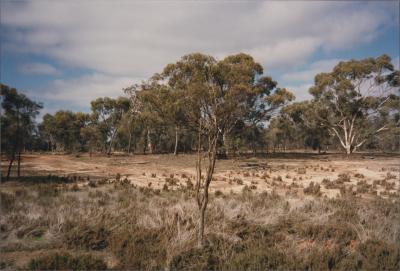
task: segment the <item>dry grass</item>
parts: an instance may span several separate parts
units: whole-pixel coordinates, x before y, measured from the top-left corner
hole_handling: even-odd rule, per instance
[[[193,184],[184,186],[179,190],[161,190],[121,183],[96,185],[96,187],[80,186],[78,190],[72,188],[80,183],[29,185],[25,188],[11,186],[1,194],[3,215],[0,219],[1,229],[1,255],[5,266],[35,269],[101,269],[105,265],[109,268],[142,270],[177,269],[227,269],[231,270],[256,269],[290,269],[371,268],[382,266],[392,269],[398,269],[400,236],[400,211],[399,198],[384,199],[378,196],[368,200],[345,194],[341,198],[333,199],[320,198],[320,185],[312,183],[303,191],[312,197],[304,199],[295,193],[282,197],[274,191],[255,194],[256,187],[245,185],[242,193],[232,194],[216,191],[212,196],[207,215],[206,233],[208,244],[206,250],[195,249],[198,214],[197,207],[193,194]],[[16,261],[8,261],[10,254],[22,251],[27,259],[22,266]],[[101,262],[100,257],[115,259],[110,262]],[[48,250],[49,254],[45,256],[36,254]],[[358,187],[366,184],[360,181]]]
[[[15,269],[105,269],[156,270],[164,269],[175,270],[260,270],[279,269],[283,270],[370,269],[399,270],[400,228],[400,212],[399,183],[395,176],[397,170],[389,165],[383,172],[380,165],[364,165],[368,170],[358,167],[356,173],[334,162],[294,162],[290,160],[274,161],[267,166],[245,169],[237,166],[249,161],[237,161],[233,167],[230,161],[221,161],[214,180],[206,220],[206,231],[207,247],[202,250],[196,249],[198,209],[194,194],[193,175],[188,167],[194,166],[187,161],[179,171],[177,165],[188,157],[171,159],[167,167],[162,160],[158,172],[155,165],[143,164],[144,170],[138,166],[134,172],[128,172],[122,167],[106,176],[90,176],[77,174],[59,177],[45,174],[39,177],[25,177],[0,185],[1,212],[0,223],[0,255],[2,268]],[[120,161],[100,160],[99,169],[103,163],[122,165]],[[257,160],[251,160],[252,165],[258,164]]]

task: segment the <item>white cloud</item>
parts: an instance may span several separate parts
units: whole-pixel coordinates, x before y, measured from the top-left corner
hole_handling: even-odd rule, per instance
[[[396,57],[392,60],[392,64],[393,63],[395,69],[398,69],[396,70],[400,69],[400,57],[398,56]]]
[[[221,56],[242,51],[251,53],[268,69],[291,67],[302,63],[318,50],[336,50],[345,49],[376,38],[381,28],[393,23],[394,10],[398,7],[398,3],[332,2],[279,2],[267,1],[263,2],[169,1],[98,1],[56,1],[2,2],[2,22],[12,33],[4,47],[27,52],[32,52],[56,59],[60,64],[75,67],[92,69],[98,72],[120,76],[144,77],[159,71],[167,63],[174,61],[184,54],[199,51]]]
[[[86,108],[90,107],[90,102],[97,98],[106,96],[116,98],[114,97],[123,96],[124,94],[122,89],[140,81],[139,79],[133,79],[129,77],[119,77],[96,73],[95,74],[87,75],[71,79],[60,79],[52,81],[47,88],[39,93],[32,91],[28,93],[30,96],[39,98],[46,101],[50,101],[58,104],[62,103],[70,105],[70,108],[63,108],[71,110],[77,108]],[[72,104],[74,108],[71,108]]]
[[[23,65],[22,64],[19,68],[19,71],[25,74],[42,75],[59,75],[62,73],[61,72],[51,65],[44,63],[27,63]]]
[[[296,97],[296,101],[301,101],[308,100],[312,98],[308,91],[313,84],[314,78],[316,74],[323,72],[328,72],[332,70],[334,66],[340,62],[340,59],[325,59],[312,62],[307,68],[293,72],[286,73],[280,76],[280,81],[286,82],[285,87],[294,93]]]
[[[299,82],[309,81],[307,82],[313,81],[314,77],[319,73],[324,72],[328,72],[332,70],[334,66],[340,62],[342,60],[338,59],[327,59],[323,60],[320,60],[312,63],[310,66],[305,69],[298,71],[283,74],[280,78],[286,81],[301,81]]]
[[[309,94],[308,90],[312,85],[311,83],[307,83],[305,84],[304,84],[288,86],[286,88],[292,92],[295,95],[296,99],[295,101],[298,102],[308,100],[309,100],[313,97]]]
[[[256,60],[261,61],[265,66],[268,71],[269,67],[274,68],[288,67],[294,63],[303,63],[308,57],[312,55],[315,51],[321,44],[319,40],[315,38],[299,38],[301,39],[286,40],[270,46],[258,47],[248,51]]]

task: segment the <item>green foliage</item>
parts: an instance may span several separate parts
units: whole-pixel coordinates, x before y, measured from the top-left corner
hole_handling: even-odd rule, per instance
[[[42,105],[31,100],[23,94],[17,92],[16,88],[11,88],[0,83],[1,98],[2,96],[1,103],[2,110],[0,118],[1,142],[1,151],[6,154],[8,159],[10,162],[7,174],[7,179],[9,178],[11,166],[18,154],[20,154],[25,147],[28,146],[29,141],[32,141],[35,133],[35,118],[39,113],[39,111],[42,107]],[[20,176],[20,172],[19,163],[18,164],[18,176]],[[18,156],[19,162],[21,157],[19,155]]]
[[[125,97],[121,97],[114,99],[107,97],[102,98],[98,98],[91,102],[92,115],[91,117],[94,124],[96,124],[98,130],[101,136],[101,141],[104,147],[104,149],[109,155],[111,152],[113,147],[114,141],[121,126],[121,121],[124,116],[124,114],[128,112],[130,105],[129,99]]]
[[[48,114],[44,115],[43,120],[39,127],[40,132],[45,139],[49,146],[49,150],[54,150],[70,152],[83,150],[85,142],[83,137],[81,135],[81,129],[83,129],[88,125],[89,117],[87,114],[80,113],[76,113],[69,111],[58,111],[53,115]]]
[[[336,65],[332,71],[328,73],[321,73],[315,76],[315,85],[308,90],[314,98],[311,105],[313,109],[314,113],[306,116],[315,120],[320,126],[328,129],[337,139],[348,154],[360,147],[371,137],[382,131],[389,129],[390,123],[390,116],[394,116],[399,109],[398,107],[392,107],[394,100],[398,100],[397,96],[393,94],[399,87],[395,80],[392,80],[399,71],[395,71],[390,58],[386,54],[376,58],[369,58],[358,60],[343,61]],[[382,121],[378,125],[369,125],[376,116],[380,116]],[[387,115],[386,119],[381,117]]]

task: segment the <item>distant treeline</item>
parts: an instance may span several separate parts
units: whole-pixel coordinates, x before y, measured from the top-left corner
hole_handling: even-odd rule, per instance
[[[3,153],[9,154],[10,161],[15,161],[24,150],[68,152],[100,152],[110,154],[114,152],[139,153],[185,153],[198,150],[199,126],[203,132],[199,134],[207,143],[210,122],[216,124],[218,155],[223,156],[243,152],[277,152],[292,149],[312,148],[319,151],[343,149],[349,154],[360,148],[383,151],[398,151],[400,142],[400,126],[399,71],[394,69],[390,57],[383,55],[379,57],[338,63],[331,72],[316,74],[314,85],[309,90],[313,100],[294,103],[295,97],[288,89],[278,87],[278,83],[268,76],[263,75],[263,67],[247,54],[231,55],[220,61],[204,54],[191,54],[183,57],[176,63],[167,65],[163,70],[140,84],[129,86],[124,90],[125,96],[114,99],[107,97],[97,99],[91,102],[91,113],[64,111],[44,115],[42,123],[36,124],[35,119],[42,107],[14,89],[2,84],[1,146]]]

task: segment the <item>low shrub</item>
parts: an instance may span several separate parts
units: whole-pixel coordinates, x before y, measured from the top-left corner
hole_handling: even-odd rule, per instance
[[[16,197],[21,198],[27,197],[28,193],[28,191],[24,188],[19,188],[17,189],[16,189],[14,193]]]
[[[187,178],[186,185],[186,189],[189,190],[193,190],[194,189],[194,185],[189,178],[188,180]]]
[[[341,224],[331,224],[309,224],[301,225],[299,232],[301,236],[314,240],[321,242],[331,240],[340,245],[343,246],[350,244],[350,242],[358,239],[356,231],[352,228],[348,226]]]
[[[193,248],[176,255],[173,257],[169,264],[169,269],[172,270],[218,270],[219,262],[216,254],[214,254],[212,248],[199,249],[201,248]]]
[[[303,189],[303,191],[305,194],[309,194],[319,196],[321,195],[320,186],[319,184],[314,184],[314,182],[310,182],[309,186]]]
[[[306,168],[298,168],[297,171],[298,174],[306,174]]]
[[[215,194],[216,198],[217,197],[223,196],[223,192],[219,190],[216,190],[214,194]]]
[[[386,179],[388,180],[392,179],[396,179],[398,177],[396,175],[391,173],[392,172],[387,172]]]
[[[91,226],[85,222],[81,222],[83,223],[69,221],[64,227],[63,232],[64,232],[63,237],[64,242],[69,248],[86,249],[97,250],[101,250],[107,247],[108,243],[108,237],[110,233],[106,228],[100,225]]]
[[[70,191],[75,192],[79,191],[80,190],[78,185],[75,183],[70,187]]]
[[[357,182],[357,193],[368,193],[370,188],[371,188],[371,185],[367,184],[368,183],[364,180]]]
[[[366,177],[364,175],[360,173],[356,173],[354,176],[355,178],[359,178],[362,179]]]
[[[279,174],[278,176],[273,178],[274,181],[283,182],[282,178]]]
[[[160,270],[165,267],[167,258],[166,245],[168,241],[166,237],[166,233],[167,229],[159,229],[150,228],[148,229],[140,227],[134,227],[130,229],[121,229],[120,231],[114,232],[110,235],[109,249],[114,253],[121,262],[120,267],[124,269],[137,270]]]
[[[57,186],[58,185],[48,184],[42,184],[37,187],[38,195],[39,198],[48,197],[54,197],[58,196],[60,191],[59,190]]]
[[[400,245],[388,244],[382,241],[376,240],[367,240],[366,242],[359,245],[358,250],[363,258],[362,265],[362,269],[369,270],[399,270],[400,266]]]
[[[343,184],[345,182],[350,182],[351,180],[350,181],[350,177],[349,175],[345,173],[342,173],[338,175],[338,180],[337,178],[336,183],[341,184]]]
[[[253,249],[241,252],[234,255],[230,261],[224,264],[224,270],[275,270],[284,268],[286,264],[287,260],[285,254],[280,251],[276,248],[273,247],[268,249]]]
[[[27,269],[34,270],[103,270],[107,269],[106,263],[101,259],[90,254],[73,255],[67,252],[61,252],[54,252],[39,256],[30,260],[28,264]]]
[[[2,213],[6,213],[12,210],[13,210],[16,205],[16,197],[13,195],[8,193],[2,192],[0,192],[0,203],[1,201],[0,209]]]
[[[270,175],[266,173],[264,173],[261,177],[262,179],[266,179],[270,178]]]
[[[174,186],[178,184],[179,182],[179,180],[173,177],[173,175],[172,173],[172,177],[169,177],[165,178],[166,183],[171,186]]]
[[[169,188],[167,183],[164,183],[162,190],[165,191],[169,191]]]
[[[239,185],[243,185],[244,184],[242,179],[236,178],[235,177],[233,181],[237,183]]]

